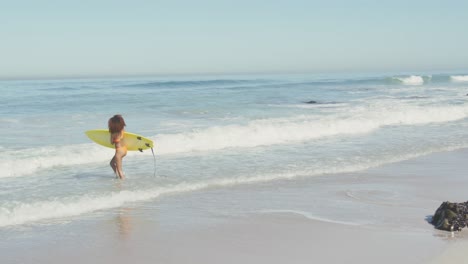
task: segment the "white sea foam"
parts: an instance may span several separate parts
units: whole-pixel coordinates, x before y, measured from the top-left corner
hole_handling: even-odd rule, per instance
[[[11,150],[0,153],[0,177],[11,177],[31,174],[41,169],[47,169],[58,166],[68,166],[91,163],[101,161],[112,156],[112,150],[103,148],[92,144],[82,144],[78,145],[35,148],[19,150]]]
[[[246,125],[235,125],[219,127],[213,127],[202,130],[176,134],[163,134],[156,137],[159,154],[170,154],[195,151],[204,151],[215,150],[232,147],[253,147],[305,141],[326,137],[368,133],[385,126],[398,125],[417,125],[431,123],[440,123],[454,121],[468,117],[468,106],[426,107],[406,106],[391,104],[393,105],[372,107],[362,110],[356,110],[354,115],[344,115],[329,117],[318,117],[314,116],[285,119],[270,119],[253,121]]]
[[[9,123],[16,124],[20,122],[18,119],[8,118],[0,118],[0,124],[3,123]]]
[[[347,173],[359,171],[379,166],[385,164],[406,160],[429,154],[438,151],[450,151],[467,146],[448,146],[443,149],[430,150],[387,158],[380,160],[365,160],[360,163],[339,167],[331,166],[323,169],[292,171],[278,173],[254,175],[246,175],[241,177],[216,179],[190,183],[185,182],[164,187],[153,188],[145,190],[123,191],[99,195],[84,195],[80,197],[74,197],[58,198],[45,201],[39,201],[30,203],[18,202],[11,202],[0,204],[0,227],[25,224],[44,220],[75,216],[106,209],[117,208],[126,204],[134,202],[146,201],[154,199],[164,195],[191,192],[209,188],[226,187],[244,184],[251,184],[281,180],[285,180],[294,179],[300,177],[311,177],[320,175],[342,173]],[[318,220],[325,220],[323,219],[314,218]]]
[[[424,80],[422,76],[421,76],[411,75],[413,76],[405,77],[395,77],[393,78],[399,81],[403,84],[406,85],[420,85],[424,84]]]
[[[112,157],[115,151],[110,148],[104,148],[95,144],[88,143],[86,144],[82,144],[63,146],[54,146],[17,150],[5,150],[0,153],[0,178],[30,175],[39,171],[64,166],[70,166],[86,164],[108,162]],[[146,151],[142,153],[138,152],[129,152],[126,156],[141,155],[151,155],[151,151]]]
[[[456,75],[454,76],[450,76],[451,81],[454,82],[468,82],[468,75]]]
[[[386,126],[403,125],[418,125],[432,123],[443,123],[462,119],[468,117],[468,106],[454,106],[420,107],[393,103],[388,105],[378,104],[351,109],[346,113],[341,113],[334,116],[324,117],[302,115],[294,117],[257,120],[244,125],[215,126],[199,130],[173,134],[162,134],[154,137],[156,154],[161,155],[200,152],[218,150],[229,148],[250,148],[254,147],[293,143],[335,136],[345,136],[368,133]],[[0,177],[12,177],[29,175],[40,170],[61,166],[70,166],[108,161],[112,155],[113,150],[92,144],[81,144],[59,147],[47,147],[34,149],[14,150],[6,150],[0,153]],[[142,154],[131,152],[127,155],[152,155],[148,151]]]
[[[304,103],[300,104],[282,105],[270,105],[271,107],[290,108],[299,108],[306,109],[325,108],[340,108],[348,106],[348,104],[346,103],[336,103],[332,102],[334,103],[326,103],[308,104]]]
[[[271,214],[282,213],[291,214],[295,214],[300,215],[308,219],[323,222],[338,224],[346,225],[357,226],[363,225],[363,223],[352,222],[348,221],[343,221],[331,219],[330,218],[320,217],[312,214],[308,212],[297,210],[262,210],[261,213]]]
[[[301,171],[272,174],[210,180],[209,181],[192,183],[182,183],[166,187],[144,190],[115,192],[104,195],[84,195],[80,197],[73,197],[28,203],[16,202],[0,205],[0,227],[4,226],[17,225],[44,220],[75,216],[100,210],[116,208],[128,203],[134,202],[151,200],[163,195],[195,191],[208,188],[219,187],[224,187],[241,184],[247,184],[284,179],[291,179],[302,176],[310,176],[327,173],[333,173],[353,171],[369,168],[369,164],[361,164],[339,169],[335,168],[313,172],[307,171]]]

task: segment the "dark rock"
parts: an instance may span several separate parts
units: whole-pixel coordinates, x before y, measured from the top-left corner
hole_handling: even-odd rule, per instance
[[[315,104],[318,102],[316,101],[311,100],[311,101],[306,102],[304,103],[311,104]]]
[[[443,202],[436,211],[433,217],[431,222],[437,229],[449,231],[459,231],[463,228],[468,226],[468,202],[461,203],[457,203]]]

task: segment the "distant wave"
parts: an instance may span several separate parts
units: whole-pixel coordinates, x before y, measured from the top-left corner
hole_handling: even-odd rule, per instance
[[[379,85],[383,84],[392,85],[416,85],[414,86],[423,85],[429,83],[448,83],[452,81],[450,75],[440,75],[417,75],[385,76],[381,76],[362,78],[346,79],[321,79],[313,81],[297,82],[288,83],[287,86],[294,86],[317,85],[344,85],[342,86],[351,85],[373,85],[371,84]],[[283,88],[284,84],[271,84],[276,85]]]
[[[283,108],[300,108],[305,109],[324,108],[337,108],[344,107],[349,105],[348,103],[334,102],[319,102],[311,104],[307,103],[295,104],[286,104],[268,105],[272,107]]]
[[[190,183],[182,183],[143,190],[127,190],[97,195],[86,194],[79,196],[68,197],[59,199],[55,198],[47,200],[32,202],[19,202],[13,201],[0,203],[0,227],[25,224],[49,219],[53,219],[76,216],[101,210],[117,208],[129,203],[152,200],[165,195],[190,192],[202,190],[208,188],[223,187],[291,179],[302,177],[311,177],[320,175],[355,172],[360,171],[390,163],[406,160],[429,154],[435,151],[449,151],[465,147],[467,146],[447,146],[443,149],[430,150],[398,156],[394,156],[381,160],[376,160],[372,161],[367,159],[361,163],[338,167],[332,166],[317,170],[288,171],[283,173],[252,175],[233,178],[223,178]],[[321,218],[310,217],[317,220],[326,220]]]
[[[52,87],[42,88],[38,88],[42,91],[79,91],[83,89],[89,88],[93,88],[91,87],[84,86],[80,87],[73,87],[63,86],[60,86],[56,87]]]
[[[449,82],[449,76],[445,76],[441,75],[437,76],[427,75],[423,76],[415,75],[410,75],[408,76],[398,76],[376,77],[359,78],[351,79],[323,79],[314,81],[298,82],[292,83],[288,83],[288,86],[293,86],[316,85],[361,85],[370,85],[374,84],[378,85],[385,84],[422,85],[426,83],[433,82],[434,79],[437,82]],[[276,84],[279,86],[284,86],[284,84]]]
[[[277,118],[256,120],[243,125],[214,126],[203,129],[195,130],[172,134],[162,134],[152,137],[156,143],[156,155],[191,153],[219,150],[227,148],[251,148],[261,146],[295,143],[327,137],[340,136],[346,136],[369,133],[386,126],[399,125],[415,125],[450,122],[468,117],[468,105],[420,107],[392,103],[391,106],[381,105],[373,106],[364,112],[359,112],[355,115],[343,114],[328,117],[306,116],[299,116],[288,118]],[[5,150],[0,153],[0,165],[1,177],[12,177],[29,175],[38,171],[58,166],[69,166],[107,161],[112,154],[112,150],[90,143],[67,146],[59,146],[18,150]],[[129,153],[129,155],[151,155],[151,151],[142,153]]]
[[[392,77],[392,79],[405,85],[421,85],[425,82],[423,77],[421,76],[411,75],[413,76],[403,77]]]
[[[127,84],[121,87],[161,88],[176,88],[205,87],[211,87],[236,88],[237,86],[242,87],[254,87],[260,85],[267,85],[270,87],[275,87],[282,88],[286,86],[290,87],[295,86],[320,85],[331,85],[384,84],[423,85],[427,83],[439,83],[460,82],[464,82],[468,81],[468,75],[451,75],[438,74],[434,75],[419,75],[383,76],[356,78],[343,78],[339,79],[327,78],[307,81],[299,81],[290,80],[286,82],[284,81],[261,79],[254,79],[250,80],[246,79],[222,79],[204,80],[182,81],[153,81]]]
[[[447,83],[468,82],[468,75],[451,75],[438,74],[434,75],[425,75],[419,76],[421,75],[401,76],[397,76],[390,78],[391,82],[398,83],[405,85],[422,85],[428,83]]]
[[[198,87],[205,86],[209,87],[216,86],[226,86],[241,85],[256,84],[262,82],[261,80],[241,80],[219,79],[214,80],[210,80],[188,81],[163,81],[145,82],[132,84],[124,85],[124,87],[135,87],[154,88],[168,88],[189,87]]]
[[[468,75],[453,75],[455,76],[450,76],[451,80],[454,82],[468,82]]]

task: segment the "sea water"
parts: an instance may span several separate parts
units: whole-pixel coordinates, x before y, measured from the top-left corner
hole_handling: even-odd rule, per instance
[[[74,220],[122,207],[141,206],[158,203],[158,199],[175,195],[182,196],[238,186],[281,183],[282,179],[292,181],[358,171],[437,152],[454,150],[468,147],[466,132],[468,125],[468,74],[434,74],[430,75],[291,75],[182,76],[128,78],[0,81],[0,228],[17,228],[24,225],[51,224]],[[124,181],[116,180],[109,164],[115,150],[92,143],[84,134],[85,130],[107,128],[107,120],[115,114],[122,114],[127,124],[126,130],[148,137],[155,141],[154,156],[151,151],[129,152],[123,161],[126,177]],[[345,218],[334,222],[347,222]]]

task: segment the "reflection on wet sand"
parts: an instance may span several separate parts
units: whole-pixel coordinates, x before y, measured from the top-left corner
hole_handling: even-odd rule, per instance
[[[116,222],[120,236],[123,238],[127,238],[130,236],[132,229],[132,221],[130,211],[132,210],[129,208],[121,208],[118,213],[116,217]]]
[[[119,235],[123,238],[128,238],[132,230],[131,221],[132,223],[131,214],[131,208],[125,207],[121,208],[119,208],[117,213],[116,220],[116,224],[118,229]],[[120,191],[124,190],[123,181],[119,180],[118,180],[113,184],[115,184],[115,188]]]

